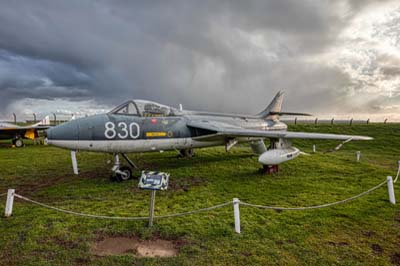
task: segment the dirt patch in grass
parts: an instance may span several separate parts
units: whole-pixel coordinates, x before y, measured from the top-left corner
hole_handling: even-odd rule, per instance
[[[345,246],[349,246],[349,243],[348,243],[344,241],[339,242],[329,241],[328,244],[334,246],[341,247]]]
[[[122,255],[131,254],[135,255],[138,257],[172,257],[177,256],[179,251],[177,246],[173,241],[157,239],[155,240],[147,240],[143,241],[136,238],[124,237],[106,237],[102,240],[94,243],[91,248],[91,253],[98,256]]]
[[[377,234],[373,231],[364,231],[362,234],[367,237],[370,238],[376,235]]]
[[[396,213],[396,215],[394,219],[396,221],[400,223],[400,213]]]
[[[177,255],[178,254],[178,250],[171,241],[165,240],[157,240],[153,241],[147,241],[140,243],[139,244],[136,251],[137,251],[137,255],[140,257],[173,257]]]
[[[42,178],[33,182],[28,182],[24,184],[18,185],[17,184],[16,190],[21,194],[31,194],[43,189],[65,182],[69,178],[66,176],[56,176],[58,177],[46,178]]]
[[[80,173],[80,175],[79,176],[71,175],[67,175],[42,178],[38,179],[33,182],[29,182],[19,185],[17,185],[16,189],[17,189],[19,193],[24,194],[35,194],[34,193],[44,189],[58,185],[64,184],[72,181],[82,179],[82,178],[89,179],[95,179],[101,177],[98,172],[92,171],[87,171],[89,172]]]
[[[187,191],[192,187],[201,186],[207,184],[206,180],[205,180],[202,178],[194,176],[190,176],[188,177],[177,179],[171,179],[169,182],[169,188],[174,190],[175,191],[180,190]]]
[[[391,260],[391,263],[394,265],[400,265],[400,253],[394,253],[394,254],[390,256]]]
[[[382,254],[383,252],[383,251],[382,247],[378,244],[373,244],[372,243],[371,248],[374,252],[374,253],[378,254]]]

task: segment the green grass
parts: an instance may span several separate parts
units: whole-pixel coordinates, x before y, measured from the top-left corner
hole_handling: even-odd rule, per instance
[[[346,204],[319,210],[278,212],[241,206],[242,235],[234,233],[233,212],[231,206],[205,213],[185,217],[156,220],[154,228],[148,229],[145,221],[114,221],[77,217],[48,210],[16,199],[13,216],[9,218],[0,218],[0,265],[9,265],[305,265],[390,265],[400,263],[400,207],[389,204],[387,191],[384,187],[367,196]],[[129,155],[141,168],[171,172],[170,190],[156,193],[156,216],[206,207],[228,201],[235,197],[247,202],[258,204],[280,206],[306,206],[330,202],[353,196],[385,180],[387,175],[395,175],[400,157],[400,124],[371,124],[367,125],[304,125],[290,126],[291,130],[367,135],[375,137],[374,141],[348,143],[339,152],[323,154],[339,143],[331,141],[295,141],[294,145],[311,154],[313,143],[317,144],[318,153],[301,157],[281,165],[281,172],[273,175],[263,175],[258,172],[257,156],[253,155],[247,145],[236,146],[229,154],[221,147],[197,150],[197,157],[190,159],[177,159],[175,152],[136,154]],[[73,176],[69,151],[45,146],[34,146],[29,144],[23,149],[8,148],[4,143],[0,148],[0,193],[6,192],[6,188],[15,188],[17,193],[58,207],[80,212],[116,216],[148,216],[149,192],[137,189],[137,180],[120,183],[109,182],[111,155],[79,152],[78,157],[81,175]],[[175,240],[184,243],[177,258],[150,259],[136,258],[132,255],[99,257],[90,254],[90,244],[102,235],[134,236],[144,239],[159,238]],[[355,152],[361,150],[361,162],[355,162]],[[5,199],[3,195],[0,206],[4,209]],[[398,183],[394,187],[400,200]]]

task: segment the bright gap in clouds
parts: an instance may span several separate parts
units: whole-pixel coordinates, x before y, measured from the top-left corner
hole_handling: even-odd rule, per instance
[[[16,110],[18,110],[17,114],[17,121],[28,120],[33,120],[33,113],[35,113],[38,120],[43,119],[46,115],[50,115],[51,119],[53,119],[53,113],[56,113],[57,119],[64,120],[70,119],[74,115],[77,117],[83,117],[87,115],[91,115],[108,112],[113,108],[105,105],[101,105],[97,103],[93,100],[73,101],[62,99],[49,100],[43,99],[25,99],[21,100],[18,100],[12,103],[8,108],[9,117],[5,116],[1,117],[2,120],[7,120],[12,121],[13,119],[12,113]]]

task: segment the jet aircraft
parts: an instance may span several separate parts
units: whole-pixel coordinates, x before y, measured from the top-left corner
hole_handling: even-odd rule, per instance
[[[50,125],[50,120],[48,115],[43,120],[38,123],[32,125],[26,126],[19,126],[10,123],[0,122],[0,139],[12,139],[12,144],[19,148],[24,146],[23,139],[36,139],[39,135],[39,131],[48,129]]]
[[[272,101],[263,111],[256,115],[247,115],[190,111],[178,109],[150,101],[140,100],[130,100],[126,102],[107,113],[73,120],[47,130],[47,142],[52,145],[71,150],[71,155],[74,173],[78,174],[76,151],[88,151],[101,152],[113,154],[114,162],[112,169],[113,177],[119,181],[126,180],[132,177],[132,170],[128,166],[121,167],[119,154],[127,161],[130,166],[136,168],[135,164],[127,157],[125,153],[145,152],[171,150],[179,150],[183,155],[192,156],[194,148],[198,148],[222,145],[229,151],[236,143],[248,142],[253,151],[259,155],[258,161],[263,165],[266,172],[271,173],[278,171],[278,164],[294,159],[302,152],[292,145],[292,139],[319,139],[348,141],[353,140],[371,140],[372,138],[364,136],[296,132],[287,131],[287,125],[279,120],[280,115],[306,115],[308,114],[282,112],[283,93],[279,92]],[[269,138],[270,144],[268,149],[263,141]]]

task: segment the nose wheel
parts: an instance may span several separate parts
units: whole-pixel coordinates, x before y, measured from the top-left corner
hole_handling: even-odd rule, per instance
[[[119,158],[119,154],[114,154],[114,164],[112,168],[112,173],[111,180],[119,182],[126,181],[132,178],[132,170],[130,167],[126,166],[121,166]],[[123,158],[127,161],[130,166],[136,169],[137,169],[136,165],[124,154],[121,154]]]
[[[132,178],[132,169],[131,171],[130,167],[124,166],[119,169],[118,173],[115,173],[115,180],[119,182],[126,181]]]

